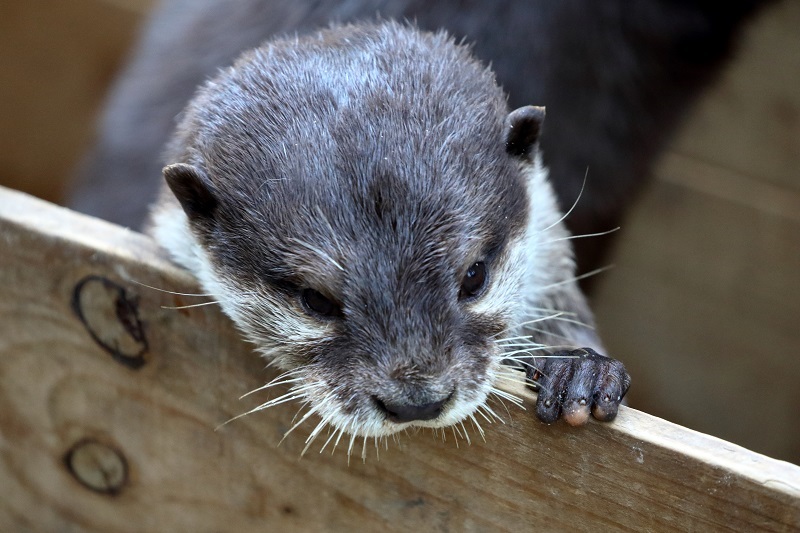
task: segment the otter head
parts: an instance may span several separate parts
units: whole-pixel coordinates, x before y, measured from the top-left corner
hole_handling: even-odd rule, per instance
[[[201,88],[184,115],[169,152],[172,163],[163,170],[168,187],[153,214],[153,233],[181,264],[189,268],[260,351],[289,373],[295,397],[307,400],[322,422],[354,435],[385,436],[411,426],[441,427],[460,422],[483,406],[493,387],[503,353],[497,340],[516,325],[530,268],[526,255],[531,236],[529,215],[535,147],[543,116],[542,108],[527,107],[508,114],[505,98],[489,71],[445,35],[422,33],[393,23],[376,26],[336,27],[305,39],[279,40],[246,54],[232,67]]]

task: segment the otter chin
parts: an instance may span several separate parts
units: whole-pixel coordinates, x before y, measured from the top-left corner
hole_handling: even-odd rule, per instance
[[[277,381],[291,386],[288,393],[260,407],[294,399],[309,405],[300,421],[319,416],[312,438],[331,425],[334,435],[385,436],[413,426],[436,428],[497,417],[487,401],[493,395],[508,397],[494,385],[508,363],[523,369],[539,392],[536,415],[547,423],[564,416],[571,422],[584,423],[590,414],[611,421],[631,381],[621,363],[605,356],[593,328],[593,318],[578,287],[568,233],[537,149],[545,109],[531,106],[510,111],[491,71],[445,33],[424,33],[411,26],[388,22],[331,27],[305,36],[273,40],[242,55],[234,64],[200,87],[183,114],[166,153],[165,184],[151,214],[149,230],[177,263],[189,269],[261,354],[286,372]]]

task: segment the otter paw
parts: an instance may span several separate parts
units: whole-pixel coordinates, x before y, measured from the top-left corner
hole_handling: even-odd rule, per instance
[[[590,414],[600,421],[611,421],[616,417],[619,406],[630,385],[630,377],[621,362],[599,354],[589,347],[558,352],[546,357],[532,358],[526,372],[527,377],[534,389],[538,391],[536,413],[539,419],[548,424],[562,418],[571,425],[576,426],[583,425],[588,421]]]

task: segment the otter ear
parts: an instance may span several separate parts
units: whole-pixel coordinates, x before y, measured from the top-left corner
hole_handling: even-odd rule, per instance
[[[507,151],[514,156],[523,157],[527,156],[538,141],[542,125],[545,115],[545,107],[525,106],[512,111],[508,116],[506,120],[506,135],[505,142]]]
[[[163,170],[164,178],[185,212],[190,219],[203,218],[209,217],[218,204],[217,200],[209,188],[208,179],[202,170],[191,165],[179,163],[166,166]]]

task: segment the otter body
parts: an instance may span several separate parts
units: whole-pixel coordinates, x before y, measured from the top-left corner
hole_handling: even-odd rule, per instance
[[[487,402],[504,361],[518,364],[541,386],[536,414],[548,423],[562,416],[575,425],[585,422],[590,411],[599,419],[612,420],[630,381],[621,363],[595,353],[603,350],[592,328],[593,318],[574,279],[575,267],[563,217],[538,155],[537,142],[545,111],[529,106],[511,112],[490,71],[444,33],[430,34],[395,23],[338,26],[304,36],[275,40],[247,53],[200,88],[183,115],[167,151],[166,184],[152,212],[149,230],[176,261],[190,270],[264,356],[286,371],[296,397],[309,402],[310,411],[322,418],[312,436],[328,425],[354,435],[384,437],[410,426],[445,427],[482,413],[493,416]]]
[[[175,126],[175,116],[185,107],[196,87],[244,51],[257,46],[270,36],[301,34],[333,22],[350,22],[377,16],[398,20],[412,20],[425,30],[443,29],[474,44],[475,56],[491,64],[513,108],[534,102],[546,105],[553,120],[548,121],[541,138],[543,158],[561,205],[570,206],[584,189],[581,199],[566,222],[573,234],[600,233],[620,225],[622,211],[649,172],[655,160],[690,105],[719,72],[745,19],[771,0],[735,0],[727,2],[668,0],[640,0],[633,5],[625,0],[436,0],[349,0],[342,2],[299,0],[161,0],[129,62],[112,90],[100,123],[97,142],[81,169],[69,203],[73,208],[124,225],[141,228],[147,205],[153,201],[159,185],[162,149]],[[606,265],[602,255],[612,236],[575,240],[581,273]]]

